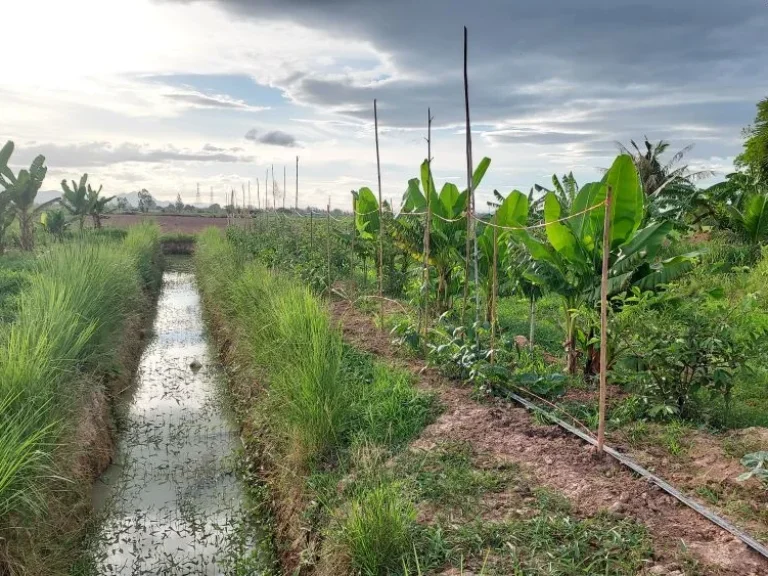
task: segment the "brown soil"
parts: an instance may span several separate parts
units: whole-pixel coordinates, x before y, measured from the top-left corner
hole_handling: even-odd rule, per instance
[[[399,358],[388,334],[373,327],[371,320],[347,301],[332,303],[331,312],[340,324],[345,338],[358,347],[406,367],[419,377],[419,385],[437,393],[445,410],[438,420],[424,431],[417,443],[423,445],[447,441],[469,442],[475,451],[522,465],[542,485],[556,490],[568,498],[579,515],[590,516],[602,510],[631,517],[643,523],[652,537],[658,569],[678,565],[681,543],[702,564],[703,574],[726,575],[768,575],[768,561],[749,549],[737,539],[613,461],[595,459],[591,447],[556,426],[536,425],[525,410],[504,402],[494,400],[482,404],[471,397],[471,391],[443,377],[433,369],[426,368],[423,361]]]
[[[134,214],[113,214],[104,220],[104,227],[110,227],[125,228],[146,221],[152,221],[159,225],[163,234],[170,233],[197,233],[208,227],[226,228],[228,218],[196,215],[183,215],[149,214],[136,213]]]

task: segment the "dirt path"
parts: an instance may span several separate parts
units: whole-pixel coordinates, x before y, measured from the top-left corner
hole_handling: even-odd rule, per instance
[[[471,389],[457,385],[431,369],[424,369],[424,362],[399,359],[388,334],[379,332],[368,317],[345,301],[332,303],[331,313],[340,322],[345,339],[362,349],[404,366],[418,376],[420,385],[437,392],[445,410],[437,421],[424,431],[416,444],[427,447],[438,441],[453,440],[468,442],[477,450],[501,459],[524,465],[542,485],[555,489],[570,499],[578,513],[588,517],[602,510],[635,518],[647,527],[653,540],[657,563],[649,574],[685,574],[680,564],[681,550],[686,550],[701,564],[699,573],[731,576],[768,575],[768,562],[734,537],[612,461],[595,461],[587,445],[556,426],[537,425],[525,410],[504,402],[480,403],[471,398]]]

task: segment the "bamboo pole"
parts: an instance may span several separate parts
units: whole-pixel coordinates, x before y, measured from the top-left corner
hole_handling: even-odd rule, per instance
[[[286,189],[287,191],[286,182],[286,167],[284,164],[284,178],[283,197],[283,209],[285,209],[286,197]]]
[[[328,297],[330,301],[331,295],[331,281],[332,283],[331,274],[331,228],[330,205],[330,195],[327,206],[327,232],[326,237],[327,259],[328,288]]]
[[[606,195],[603,238],[603,250],[601,284],[601,324],[600,347],[600,370],[599,393],[599,415],[597,449],[598,453],[602,455],[605,438],[605,426],[607,390],[608,326],[608,275],[611,237],[611,219],[612,187],[608,186]]]
[[[423,286],[422,291],[424,299],[423,318],[423,333],[426,338],[429,328],[429,287],[430,281],[429,264],[430,250],[431,228],[431,198],[432,192],[431,188],[432,184],[431,165],[431,126],[432,122],[431,109],[428,107],[428,130],[427,143],[428,153],[427,157],[428,177],[425,188],[426,198],[426,211],[425,220],[424,243],[423,280]]]
[[[298,174],[299,166],[299,157],[297,154],[296,159],[295,184],[295,210],[298,211],[298,188],[299,178]]]
[[[498,254],[498,229],[496,226],[497,218],[494,214],[493,241],[493,253],[492,274],[491,297],[491,316],[490,320],[491,324],[490,347],[491,349],[490,362],[493,366],[495,359],[495,352],[496,320],[496,314],[498,287],[498,274],[497,270]]]
[[[466,257],[466,266],[464,300],[464,304],[462,312],[462,322],[468,299],[469,254],[470,242],[474,242],[474,273],[475,295],[475,323],[479,323],[478,256],[478,251],[475,222],[473,217],[475,213],[475,197],[472,178],[473,165],[472,154],[471,127],[469,97],[468,66],[468,32],[465,25],[464,30],[464,64],[463,68],[464,78],[465,111],[466,119],[466,141],[468,196]],[[476,344],[479,344],[479,336],[476,332]]]
[[[351,260],[352,282],[353,287],[355,287],[355,252],[356,232],[357,208],[355,195],[353,193],[352,198],[352,226],[351,249]]]
[[[311,205],[309,209],[310,213],[310,249],[312,252],[314,245],[314,233],[313,216],[314,212]]]
[[[379,217],[378,276],[378,289],[380,304],[380,330],[384,331],[384,311],[383,288],[383,244],[384,228],[381,177],[380,158],[378,129],[377,100],[374,98],[375,141],[376,149],[379,212]]]
[[[261,208],[260,197],[260,187],[259,180],[257,177],[256,181],[257,185],[257,209],[259,209]]]

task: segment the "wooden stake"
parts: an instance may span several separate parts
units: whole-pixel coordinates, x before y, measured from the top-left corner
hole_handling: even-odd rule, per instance
[[[257,185],[257,209],[259,209],[261,208],[260,199],[260,187],[259,180],[257,177],[256,181]]]
[[[299,156],[296,156],[296,160],[295,183],[295,210],[298,211],[298,185],[299,179],[298,175],[299,165]]]
[[[431,124],[433,119],[431,115],[431,109],[428,107],[428,133],[427,140],[428,154],[427,158],[428,170],[428,179],[425,188],[427,208],[425,218],[424,245],[423,278],[423,296],[424,300],[423,319],[423,333],[426,338],[429,328],[430,319],[429,312],[429,287],[430,281],[429,264],[430,250],[431,228],[431,188],[432,184],[431,165]]]
[[[355,274],[354,270],[355,266],[355,250],[356,232],[356,228],[357,208],[355,195],[353,193],[352,198],[352,226],[351,249],[351,260],[352,278],[352,282],[353,288],[355,285]]]
[[[312,207],[309,208],[310,214],[310,250],[313,250],[314,242],[314,237],[313,216],[314,212],[312,208]]]
[[[495,225],[493,228],[493,252],[492,275],[491,298],[491,316],[490,320],[491,324],[490,347],[491,348],[490,363],[494,365],[495,353],[494,349],[495,345],[496,315],[498,284],[497,262],[498,260],[498,229]],[[496,224],[497,220],[496,214],[494,216],[493,223]]]
[[[383,288],[383,245],[384,227],[382,198],[381,175],[379,146],[378,129],[377,102],[374,98],[375,141],[376,147],[377,175],[378,181],[379,221],[380,230],[379,228],[378,265],[378,288],[380,304],[380,330],[384,331],[384,311]]]
[[[598,453],[602,454],[605,438],[605,426],[607,391],[607,373],[608,341],[607,337],[608,327],[608,276],[611,236],[611,215],[612,187],[608,186],[606,195],[603,240],[603,251],[601,285],[601,324],[600,347],[600,370],[599,393],[599,415],[597,449]]]
[[[286,195],[286,189],[287,191],[286,184],[286,168],[284,164],[284,178],[283,197],[283,209],[285,209]]]

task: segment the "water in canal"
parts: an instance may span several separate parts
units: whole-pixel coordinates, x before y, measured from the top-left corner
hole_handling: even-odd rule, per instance
[[[235,573],[235,565],[259,544],[249,541],[240,486],[234,471],[234,452],[240,442],[222,407],[222,373],[205,333],[199,293],[188,262],[174,262],[164,273],[151,340],[140,361],[135,388],[127,402],[116,461],[96,484],[94,501],[103,520],[91,547],[92,564],[97,575],[214,575]],[[261,572],[250,564],[248,574]]]

